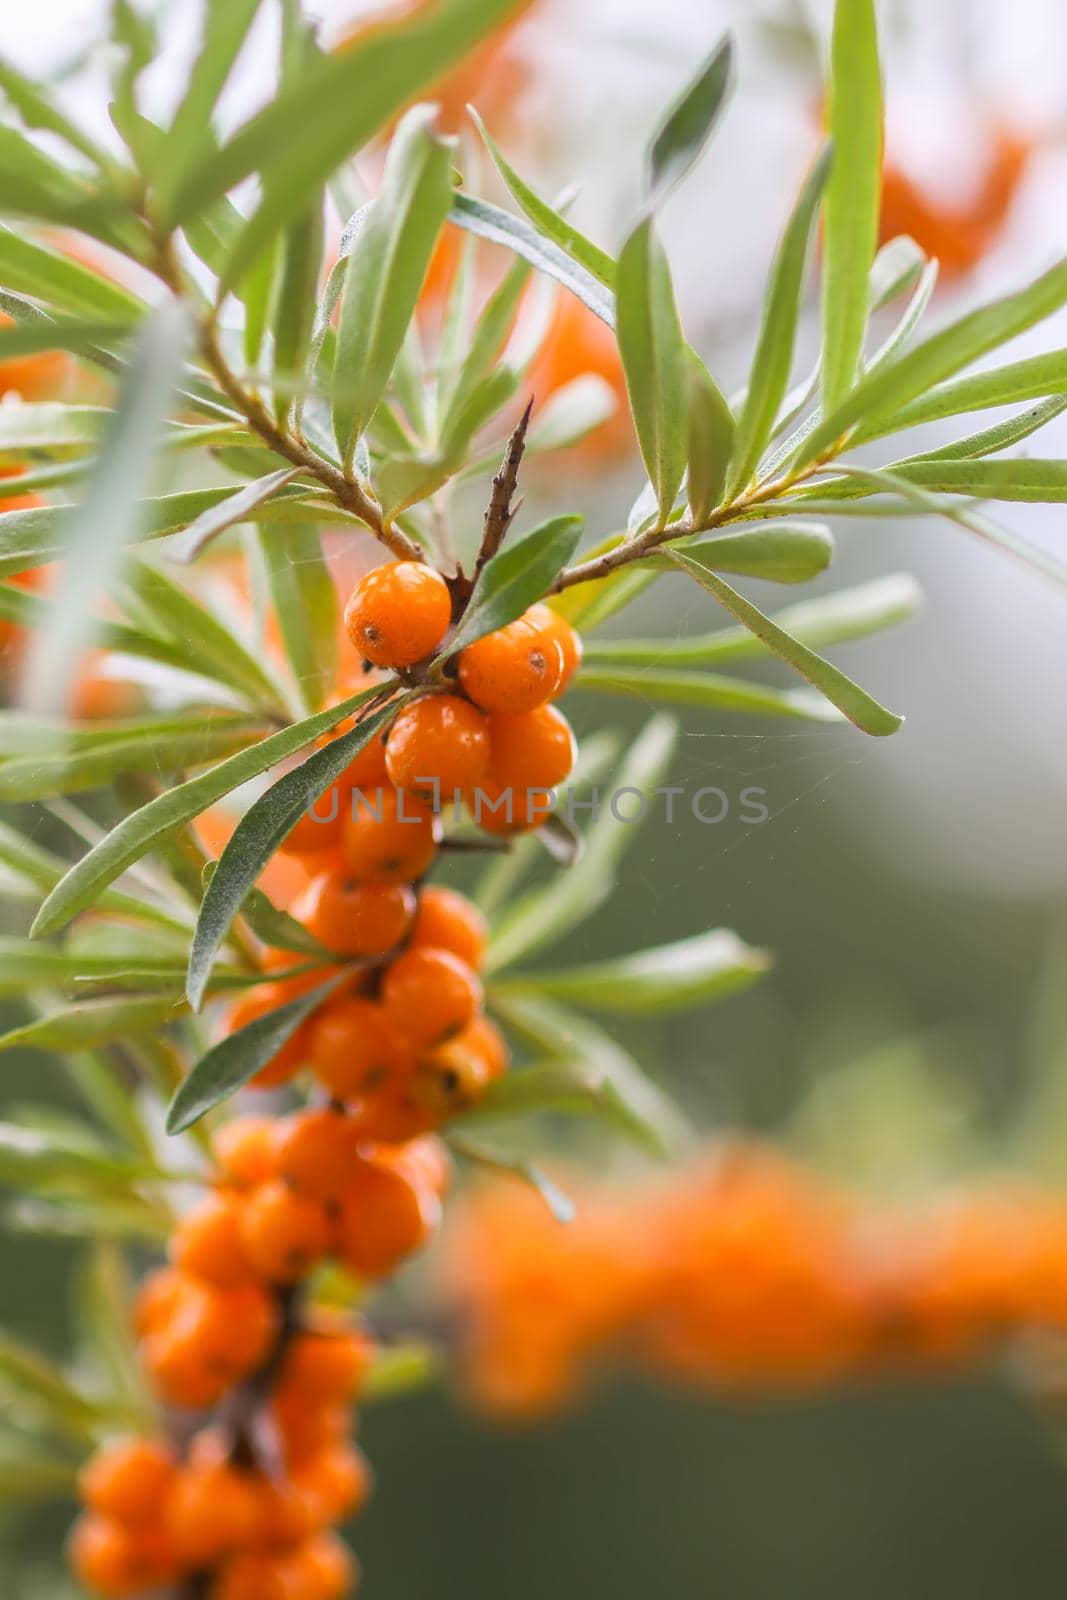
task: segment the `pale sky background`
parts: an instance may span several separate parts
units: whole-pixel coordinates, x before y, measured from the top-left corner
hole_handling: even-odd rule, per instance
[[[881,698],[910,715],[906,730],[829,787],[828,798],[869,843],[911,864],[922,880],[1042,896],[1061,893],[1067,881],[1067,597],[949,527],[923,521],[902,527],[839,524],[839,575],[850,579],[911,566],[929,593],[928,615],[908,635],[894,634],[850,652],[847,663]],[[642,144],[659,111],[726,25],[737,29],[741,46],[740,92],[710,156],[670,206],[663,222],[687,321],[728,388],[743,380],[754,312],[774,240],[813,148],[814,78],[767,35],[762,21],[806,17],[824,28],[831,0],[656,0],[543,0],[523,28],[538,84],[518,114],[522,170],[549,193],[572,181],[582,185],[575,217],[609,247],[616,243],[635,192]],[[1030,277],[1067,249],[1067,5],[1054,0],[886,0],[889,148],[932,192],[952,199],[979,182],[992,118],[1041,134],[1047,147],[1029,173],[1001,243],[962,289],[939,299],[934,319]],[[45,74],[70,57],[94,34],[106,0],[5,3],[4,48],[23,66]],[[166,57],[146,85],[149,112],[165,107],[180,78],[200,10],[196,0],[175,0]],[[237,120],[261,98],[273,67],[273,6],[244,52],[228,115]],[[1065,552],[1067,508],[1007,506],[1000,520]],[[320,0],[308,6],[330,32],[373,8],[347,0]],[[1011,355],[1067,343],[1067,316],[1017,344]],[[1067,428],[1054,425],[1032,442],[1033,454],[1067,454]],[[89,88],[77,98],[85,114],[99,116],[102,99]]]

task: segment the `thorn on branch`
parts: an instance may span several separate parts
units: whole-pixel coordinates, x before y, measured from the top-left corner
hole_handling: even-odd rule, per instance
[[[510,439],[500,468],[492,480],[492,493],[489,506],[485,514],[483,537],[474,572],[475,581],[486,564],[498,551],[521,502],[512,504],[517,485],[518,475],[525,448],[526,437],[535,399],[531,397]]]

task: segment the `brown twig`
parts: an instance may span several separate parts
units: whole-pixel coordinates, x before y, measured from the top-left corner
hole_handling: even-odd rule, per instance
[[[276,421],[257,394],[246,389],[228,363],[219,340],[215,310],[198,322],[199,348],[204,363],[232,405],[271,449],[328,489],[341,507],[359,518],[397,559],[422,561],[426,558],[420,546],[383,517],[380,505],[355,478],[351,478]],[[172,238],[154,233],[153,269],[164,284],[179,298],[187,298],[188,287]]]
[[[688,516],[676,522],[654,526],[601,554],[560,572],[547,593],[554,594],[578,584],[599,580],[655,551],[664,545],[698,533],[715,531],[737,522],[750,510],[772,502],[815,474],[837,453],[836,445],[833,450],[798,470],[750,488],[719,508],[697,525]]]
[[[518,475],[525,449],[526,438],[535,399],[531,397],[510,439],[500,468],[493,478],[490,503],[485,514],[483,538],[474,570],[475,582],[488,561],[496,554],[518,509],[512,502],[517,486]]]

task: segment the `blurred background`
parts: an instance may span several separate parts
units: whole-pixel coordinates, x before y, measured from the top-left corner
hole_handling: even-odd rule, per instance
[[[765,788],[769,819],[757,825],[651,821],[626,859],[615,900],[550,960],[553,967],[726,925],[777,954],[769,979],[712,1011],[634,1025],[627,1042],[704,1129],[769,1131],[830,1172],[881,1193],[914,1193],[1001,1164],[1067,1180],[1067,904],[1067,611],[1054,590],[952,527],[920,520],[838,523],[839,554],[825,589],[907,568],[928,598],[907,629],[832,654],[908,722],[890,742],[846,730],[688,716],[674,783]],[[1056,1434],[1004,1384],[889,1385],[797,1400],[716,1398],[615,1383],[570,1416],[529,1432],[495,1430],[435,1393],[368,1411],[364,1439],[382,1486],[355,1540],[377,1600],[480,1595],[729,1597],[1051,1597],[1060,1593],[1067,1550],[1067,1479]],[[709,157],[667,209],[664,226],[688,329],[727,391],[743,383],[768,258],[820,131],[820,61],[829,5],[813,0],[534,0],[518,24],[445,92],[449,106],[472,99],[524,175],[545,194],[576,184],[575,221],[610,249],[618,242],[637,190],[641,147],[663,106],[725,26],[738,32],[741,74],[735,103]],[[886,233],[911,232],[945,263],[932,314],[937,320],[1033,275],[1067,250],[1067,11],[1058,0],[886,0],[887,126]],[[600,531],[619,525],[643,479],[625,428],[613,425],[526,486],[531,499],[584,508]],[[70,1340],[64,1306],[67,1251],[4,1241],[0,1272],[5,1320],[54,1349]],[[4,49],[43,75],[68,72],[93,40],[104,0],[41,0],[5,10]],[[3,1531],[2,1592],[19,1600],[52,1597],[61,1518],[40,1517]],[[627,636],[712,627],[705,599],[668,578],[612,625]],[[250,40],[229,115],[239,119],[266,91],[276,44],[267,25]],[[198,5],[173,6],[173,51],[149,86],[164,104],[195,31]],[[575,726],[637,728],[647,708],[575,696]],[[617,376],[586,331],[560,333],[559,370]],[[1063,544],[1059,509],[1011,506],[1010,524],[1036,541]],[[39,1056],[5,1068],[4,1098],[22,1099],[51,1069]],[[340,40],[371,9],[320,0],[325,37]],[[99,122],[91,63],[69,92]],[[1038,454],[1066,453],[1063,418],[1044,435]],[[1045,347],[1067,343],[1067,315],[1034,336]],[[927,429],[930,445],[950,436],[951,423]]]

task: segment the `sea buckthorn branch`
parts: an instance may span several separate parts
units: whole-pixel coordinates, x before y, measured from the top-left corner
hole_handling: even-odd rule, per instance
[[[194,307],[197,351],[176,376],[165,447],[188,445],[188,405],[212,419],[197,440],[238,482],[124,507],[129,528],[213,539],[241,522],[306,517],[303,529],[269,528],[276,577],[262,637],[309,705],[348,702],[376,670],[404,686],[403,704],[362,703],[383,724],[355,755],[361,729],[329,727],[316,748],[355,732],[331,771],[326,807],[295,818],[291,770],[252,802],[210,881],[229,887],[231,965],[203,1021],[187,1016],[189,927],[163,894],[149,904],[123,892],[120,875],[152,850],[169,866],[175,894],[194,889],[189,835],[227,795],[310,747],[283,727],[268,759],[252,733],[240,759],[163,790],[149,732],[124,722],[112,749],[80,710],[70,762],[51,783],[85,787],[80,755],[124,816],[71,870],[18,836],[3,859],[83,921],[74,940],[10,951],[32,995],[106,970],[117,988],[8,1034],[5,1044],[101,1045],[143,1065],[157,1097],[194,1086],[192,1127],[211,1165],[134,1310],[141,1372],[169,1422],[150,1438],[104,1439],[86,1470],[71,1559],[88,1589],[106,1597],[168,1589],[201,1600],[340,1600],[354,1581],[351,1561],[330,1530],[367,1497],[368,1468],[348,1440],[370,1357],[360,1326],[318,1304],[319,1273],[340,1274],[359,1305],[435,1235],[451,1168],[447,1134],[464,1112],[587,1108],[644,1137],[656,1120],[655,1094],[617,1041],[551,1003],[550,974],[516,979],[543,1002],[540,1022],[498,983],[489,1001],[547,1061],[544,1074],[512,1072],[509,1044],[485,1011],[486,921],[475,904],[429,878],[443,850],[502,849],[538,829],[576,761],[574,734],[556,703],[580,668],[583,641],[562,613],[542,603],[701,533],[779,513],[807,505],[802,487],[853,444],[941,414],[956,374],[1067,302],[1066,268],[916,345],[914,305],[888,357],[863,358],[869,315],[888,299],[873,252],[879,174],[858,161],[878,121],[876,33],[870,0],[838,6],[835,52],[848,69],[830,100],[840,163],[819,159],[799,198],[773,269],[747,392],[732,411],[683,335],[654,221],[660,203],[701,152],[724,102],[730,41],[705,62],[654,138],[641,214],[615,262],[497,162],[529,225],[454,190],[453,153],[426,107],[403,113],[455,45],[505,13],[506,0],[435,0],[370,49],[379,116],[360,131],[362,45],[341,61],[296,46],[297,6],[280,95],[229,139],[206,135],[203,73],[161,140],[138,113],[128,39],[118,115],[139,175],[127,222],[168,294]],[[682,1182],[663,1204],[621,1207],[631,1253],[611,1249],[616,1212],[590,1200],[574,1229],[534,1239],[538,1263],[560,1268],[561,1306],[545,1308],[527,1288],[526,1230],[467,1256],[460,1304],[487,1387],[502,1406],[533,1408],[558,1394],[611,1338],[695,1374],[749,1360],[760,1378],[855,1360],[856,1338],[890,1344],[900,1303],[881,1282],[858,1320],[838,1227],[820,1201],[759,1171],[754,1181]],[[524,290],[524,267],[468,314],[454,294],[421,366],[406,346],[413,318],[429,312],[450,218],[520,253],[564,287],[557,333],[569,347],[587,311],[618,395],[625,389],[656,508],[635,507],[634,537],[574,565],[580,519],[557,515],[507,546],[532,411],[512,427],[516,394],[557,390],[500,351]],[[89,312],[137,339],[112,427],[137,414],[157,350],[149,307],[103,276],[20,237],[12,313],[28,284],[61,330]],[[984,460],[1052,415],[1047,406],[979,437],[975,459],[910,458],[870,484],[939,508],[953,494],[1065,498],[1064,464]],[[684,1003],[759,975],[767,959],[716,933],[591,971],[600,995],[625,990],[626,1009]],[[618,853],[595,827],[585,876],[534,886],[496,950],[507,965],[602,902]],[[710,551],[705,588],[866,731],[890,732],[899,721],[718,580]],[[108,1147],[64,1151],[56,1141],[43,1152],[68,1180],[88,1236],[99,1218],[121,1232],[121,1185],[159,1180]],[[322,289],[320,235],[327,185],[355,147],[380,135],[391,143],[373,201],[357,213]],[[810,249],[826,182],[823,395],[790,409],[787,391]],[[367,574],[350,594],[339,639],[319,529],[336,507],[362,522],[395,559]],[[129,606],[121,638],[135,660],[214,676],[189,617],[195,575],[177,620]],[[445,497],[454,481],[488,471],[502,447],[472,577],[451,561]],[[5,570],[20,580],[55,555],[67,516],[29,497],[3,544]],[[43,457],[110,483],[107,511],[124,488],[83,419],[60,408]],[[762,1247],[785,1257],[805,1315],[785,1329],[739,1314],[767,1285]],[[647,793],[668,761],[671,727],[658,717],[621,764],[621,785]],[[723,569],[793,581],[826,565],[831,536],[809,527],[806,566],[754,564]],[[312,371],[315,403],[329,402],[341,468],[291,401]],[[4,586],[3,613],[17,629],[50,624],[48,604]],[[443,839],[437,795],[457,795],[482,838]],[[245,306],[246,378],[234,366],[220,305]],[[991,372],[967,393],[975,408],[1010,401],[1017,378]],[[721,1214],[744,1222],[724,1244],[712,1282],[700,1275]],[[43,1151],[17,1129],[7,1143],[31,1187]],[[8,763],[3,778],[27,799],[49,798],[46,781]],[[462,1134],[450,1154],[474,1167],[509,1165]],[[263,474],[243,425],[297,473]],[[665,1239],[691,1268],[684,1295],[662,1265]],[[228,631],[205,604],[199,626],[225,658]],[[212,35],[206,78],[221,85],[232,62]],[[808,700],[767,691],[764,709],[810,715]],[[126,791],[128,761],[153,781],[149,802]],[[563,1213],[546,1182],[517,1159],[513,1169]],[[196,933],[225,922],[206,890]],[[96,1438],[129,1414],[90,1408]],[[259,176],[250,216],[227,198]],[[257,306],[249,280],[270,266],[270,294]],[[103,1095],[100,1118],[121,1137],[125,1121]],[[27,195],[50,157],[39,149],[25,172]],[[794,1231],[811,1226],[821,1243],[812,1261]],[[40,466],[38,446],[10,453],[28,471]],[[721,708],[730,683],[696,683]],[[204,714],[190,692],[185,721]]]
[[[998,1362],[1041,1399],[1056,1399],[1055,1369],[1067,1339],[1062,1283],[1067,1264],[1067,1206],[1063,1194],[1024,1177],[975,1181],[905,1203],[887,1203],[844,1191],[774,1146],[724,1140],[666,1178],[637,1185],[570,1182],[580,1201],[572,1226],[561,1230],[518,1189],[487,1188],[460,1205],[449,1239],[439,1296],[460,1329],[458,1358],[471,1398],[493,1414],[535,1420],[574,1402],[587,1385],[612,1366],[634,1367],[655,1378],[705,1389],[765,1393],[834,1385],[908,1372],[935,1377]]]

